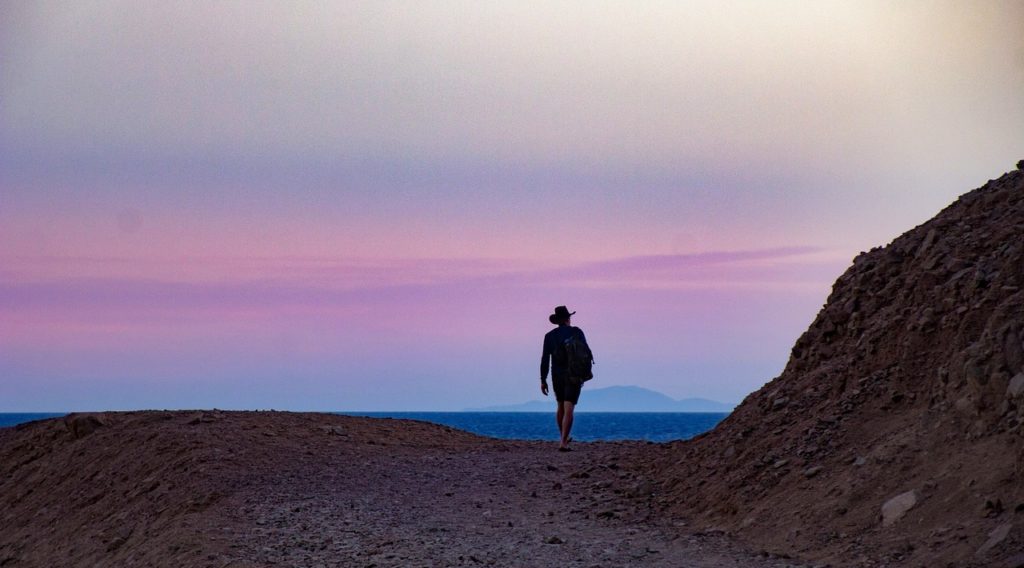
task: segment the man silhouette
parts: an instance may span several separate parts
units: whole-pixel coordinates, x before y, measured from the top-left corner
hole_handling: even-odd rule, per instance
[[[559,451],[569,451],[570,434],[573,423],[574,408],[578,401],[583,383],[570,381],[568,375],[568,361],[564,346],[566,340],[578,333],[583,342],[587,342],[582,330],[571,326],[571,316],[577,312],[569,312],[566,306],[557,306],[548,320],[559,327],[548,332],[544,338],[541,366],[541,391],[546,397],[549,393],[547,378],[550,363],[551,376],[557,405],[556,418],[560,433]]]

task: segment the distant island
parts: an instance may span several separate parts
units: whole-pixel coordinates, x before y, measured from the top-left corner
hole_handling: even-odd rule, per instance
[[[601,388],[585,388],[580,401],[579,412],[731,412],[735,405],[701,398],[688,398],[676,400],[662,393],[636,386],[613,386]],[[553,411],[554,406],[552,397],[545,400],[533,400],[518,404],[490,406],[479,408],[469,408],[465,411],[484,412],[540,412]]]

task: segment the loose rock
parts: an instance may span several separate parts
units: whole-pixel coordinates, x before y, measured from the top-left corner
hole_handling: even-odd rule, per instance
[[[893,525],[899,520],[911,509],[917,504],[919,498],[916,490],[911,490],[896,496],[890,499],[882,506],[881,510],[883,525],[887,527]]]
[[[979,556],[984,556],[991,550],[1003,542],[1009,534],[1012,528],[1012,523],[1007,523],[999,526],[989,533],[989,539],[980,547],[976,553]]]
[[[824,470],[824,466],[814,466],[809,468],[808,468],[803,472],[805,477],[810,478],[814,477],[822,471]]]
[[[1009,383],[1006,394],[1008,398],[1013,399],[1020,397],[1024,394],[1024,372],[1021,372],[1012,378]]]

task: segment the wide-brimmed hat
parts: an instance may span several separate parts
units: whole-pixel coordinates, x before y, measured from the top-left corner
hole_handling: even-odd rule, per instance
[[[554,309],[554,313],[549,316],[549,321],[553,324],[557,325],[564,321],[570,319],[568,318],[577,312],[569,312],[566,306],[559,306]]]

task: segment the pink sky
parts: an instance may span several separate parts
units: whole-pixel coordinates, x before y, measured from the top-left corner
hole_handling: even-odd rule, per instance
[[[796,329],[820,300],[820,287],[844,262],[811,248],[740,253],[626,258],[604,262],[549,266],[500,261],[353,261],[316,259],[266,259],[144,263],[112,259],[34,259],[15,262],[0,291],[4,320],[0,340],[9,354],[4,364],[10,373],[39,377],[43,384],[64,384],[95,405],[116,391],[118,404],[134,405],[147,392],[159,392],[168,405],[195,406],[211,395],[218,406],[233,406],[222,390],[243,389],[235,405],[252,404],[261,384],[269,391],[305,397],[291,389],[318,393],[305,404],[316,409],[450,408],[478,405],[532,395],[541,336],[549,328],[547,298],[572,298],[578,324],[588,329],[607,384],[641,384],[678,395],[740,396],[761,364],[781,361],[791,341],[764,327],[763,322]],[[687,382],[687,374],[725,367],[732,375]],[[369,382],[390,393],[384,401],[375,387],[363,392]],[[450,388],[469,390],[452,400]]]
[[[0,5],[0,334],[0,411],[164,407],[427,410],[514,403],[536,397],[540,342],[553,306],[568,304],[598,353],[597,385],[636,384],[677,397],[701,396],[735,403],[783,369],[790,347],[826,299],[831,284],[858,251],[883,244],[1023,158],[1024,8],[1019,2],[896,4],[886,2],[645,4],[603,3],[225,3],[204,7],[113,2]]]

